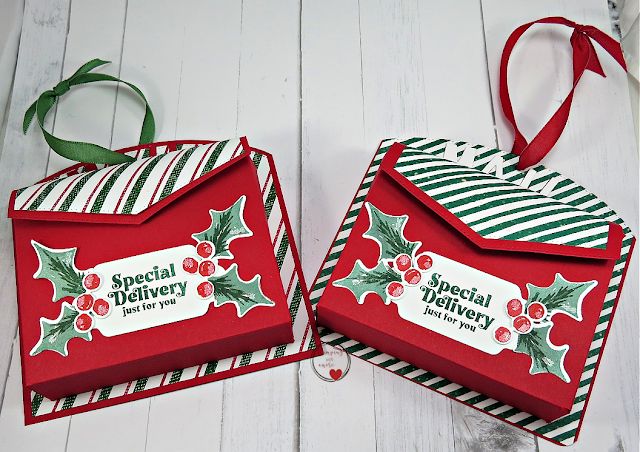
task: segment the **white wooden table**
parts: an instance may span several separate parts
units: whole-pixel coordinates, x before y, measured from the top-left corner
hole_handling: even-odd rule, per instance
[[[4,147],[0,160],[0,209],[5,213],[10,189],[27,185],[69,164],[47,148],[38,132],[20,133],[22,114],[37,95],[93,57],[112,60],[106,71],[142,86],[157,116],[157,140],[180,138],[222,139],[247,134],[252,144],[274,153],[308,282],[312,280],[380,138],[426,135],[455,138],[510,149],[511,133],[502,116],[497,97],[497,66],[505,38],[517,25],[543,16],[560,15],[610,31],[606,0],[466,0],[462,1],[304,0],[259,1],[29,0],[26,4],[21,41]],[[305,362],[27,427],[23,426],[11,231],[3,212],[0,227],[0,394],[4,394],[0,419],[0,450],[58,451],[267,450],[413,450],[444,451],[513,450],[524,451],[561,449],[356,359],[346,377],[338,383],[323,383]],[[580,86],[567,129],[545,164],[567,174],[609,202],[637,233],[637,154],[625,74],[604,54],[605,80],[587,72]],[[578,444],[572,450],[638,450],[638,282],[637,252],[633,260]],[[514,105],[525,134],[531,137],[564,97],[570,82],[569,30],[533,29],[516,51],[510,73]],[[115,148],[135,144],[143,109],[129,93],[106,85],[79,88],[63,99],[49,122],[59,136],[92,141]]]

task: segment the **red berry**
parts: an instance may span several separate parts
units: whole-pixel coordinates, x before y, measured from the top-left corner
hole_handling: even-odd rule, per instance
[[[507,312],[510,317],[515,317],[523,313],[523,307],[522,302],[518,299],[511,299],[511,300],[507,302]]]
[[[386,291],[388,295],[394,298],[400,297],[403,294],[404,290],[404,286],[399,282],[394,282],[396,281],[389,283],[386,288]]]
[[[496,341],[502,344],[504,344],[510,341],[511,337],[511,333],[509,329],[503,326],[497,327],[494,333],[494,337]]]
[[[200,297],[205,299],[210,297],[213,293],[214,292],[214,288],[213,284],[209,281],[204,281],[197,286],[197,291]]]
[[[538,302],[533,302],[528,306],[527,311],[528,315],[534,320],[539,320],[543,319],[546,315],[546,309],[544,305]]]
[[[107,301],[103,299],[97,299],[94,303],[93,307],[93,311],[99,318],[105,317],[109,314],[111,309],[108,301]]]
[[[418,268],[422,270],[427,270],[432,266],[433,262],[431,258],[431,257],[426,254],[421,254],[423,255],[418,256],[416,261],[417,265]]]
[[[90,310],[94,302],[94,300],[93,296],[87,293],[88,294],[83,294],[77,297],[75,301],[76,301],[76,308],[80,311],[86,311]]]
[[[91,316],[85,313],[81,313],[76,317],[74,322],[76,330],[80,332],[85,332],[91,329],[93,325],[93,320]]]
[[[210,257],[213,253],[214,248],[212,243],[208,241],[203,241],[198,244],[196,248],[196,251],[200,257],[206,258]]]
[[[520,333],[527,333],[532,330],[532,325],[531,321],[527,316],[521,315],[520,315],[513,320],[513,327]]]
[[[100,285],[101,284],[101,280],[99,276],[97,274],[93,273],[89,273],[84,277],[83,282],[84,287],[88,290],[93,290],[97,289]]]
[[[205,260],[199,264],[199,274],[205,277],[210,276],[215,272],[215,267],[216,267],[213,261],[209,260]]]
[[[195,258],[188,257],[183,260],[183,268],[186,272],[191,273],[196,273],[198,270],[198,263]]]
[[[403,272],[410,268],[411,264],[411,259],[409,255],[405,254],[401,254],[396,257],[395,261],[396,267],[399,271]]]
[[[414,268],[411,268],[404,273],[403,278],[407,284],[411,285],[415,285],[419,283],[421,279],[421,275],[420,271]]]

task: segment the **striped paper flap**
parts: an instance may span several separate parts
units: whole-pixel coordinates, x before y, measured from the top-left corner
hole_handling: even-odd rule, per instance
[[[242,152],[240,139],[192,144],[186,143],[173,147],[151,145],[138,156],[139,150],[135,151],[135,161],[105,167],[91,171],[82,171],[83,166],[79,166],[80,172],[66,174],[16,191],[13,211],[63,212],[132,215],[140,213],[192,182],[197,180]]]
[[[609,223],[605,220],[516,184],[486,173],[420,150],[405,148],[395,164],[394,169],[483,238],[560,245],[593,249],[606,249],[609,235]]]

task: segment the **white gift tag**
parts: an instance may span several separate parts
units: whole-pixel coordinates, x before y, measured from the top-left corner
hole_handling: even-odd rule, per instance
[[[99,264],[92,271],[99,275],[104,283],[91,294],[97,299],[101,298],[108,301],[110,306],[110,313],[105,318],[96,318],[95,327],[105,336],[109,337],[202,316],[207,312],[211,300],[198,295],[196,286],[204,280],[199,274],[189,273],[183,269],[183,259],[196,255],[196,248],[190,244],[177,247],[148,253]],[[214,275],[223,274],[224,270],[217,265]]]
[[[490,354],[496,354],[505,349],[515,349],[517,342],[515,332],[510,332],[508,341],[500,342],[496,337],[496,333],[500,327],[512,330],[513,318],[508,315],[506,307],[510,299],[522,300],[521,290],[515,284],[434,253],[427,252],[433,263],[428,270],[421,271],[422,276],[418,285],[406,286],[401,296],[391,300],[397,304],[399,315],[404,319]]]

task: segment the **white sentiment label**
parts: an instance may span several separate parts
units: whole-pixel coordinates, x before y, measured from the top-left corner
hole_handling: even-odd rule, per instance
[[[496,339],[496,332],[501,332],[500,327],[511,329],[513,319],[508,314],[506,305],[512,299],[522,300],[521,291],[515,284],[434,253],[428,251],[427,255],[432,259],[432,266],[427,270],[422,270],[420,282],[416,285],[406,287],[401,296],[391,300],[397,304],[398,312],[402,318],[455,340],[490,354],[496,354],[505,349],[515,349],[517,342],[516,334],[510,334],[509,339],[501,341]]]
[[[74,302],[63,301],[59,316],[54,319],[40,318],[40,338],[29,354],[34,356],[46,350],[54,351],[64,356],[68,355],[67,343],[74,338],[92,341],[92,329],[97,329],[106,337],[129,333],[198,317],[205,315],[212,304],[215,308],[231,303],[240,319],[256,307],[273,307],[276,303],[263,293],[260,274],[246,280],[239,275],[239,265],[229,247],[234,240],[254,235],[244,221],[244,208],[246,196],[241,196],[225,210],[209,209],[210,227],[191,235],[197,245],[184,245],[98,264],[92,269],[78,269],[75,264],[76,248],[50,248],[34,240],[31,242],[38,259],[38,267],[33,277],[37,279],[47,279],[53,287],[53,302],[72,297]],[[226,263],[224,267],[220,266],[221,261]]]
[[[196,273],[189,273],[183,269],[183,260],[187,257],[196,255],[196,248],[190,244],[99,264],[92,269],[103,281],[100,287],[92,293],[94,298],[108,300],[110,307],[110,314],[103,318],[96,318],[95,327],[105,336],[109,337],[202,316],[208,311],[210,302],[197,294],[197,286],[204,279]],[[218,266],[213,275],[223,274],[224,270]]]

